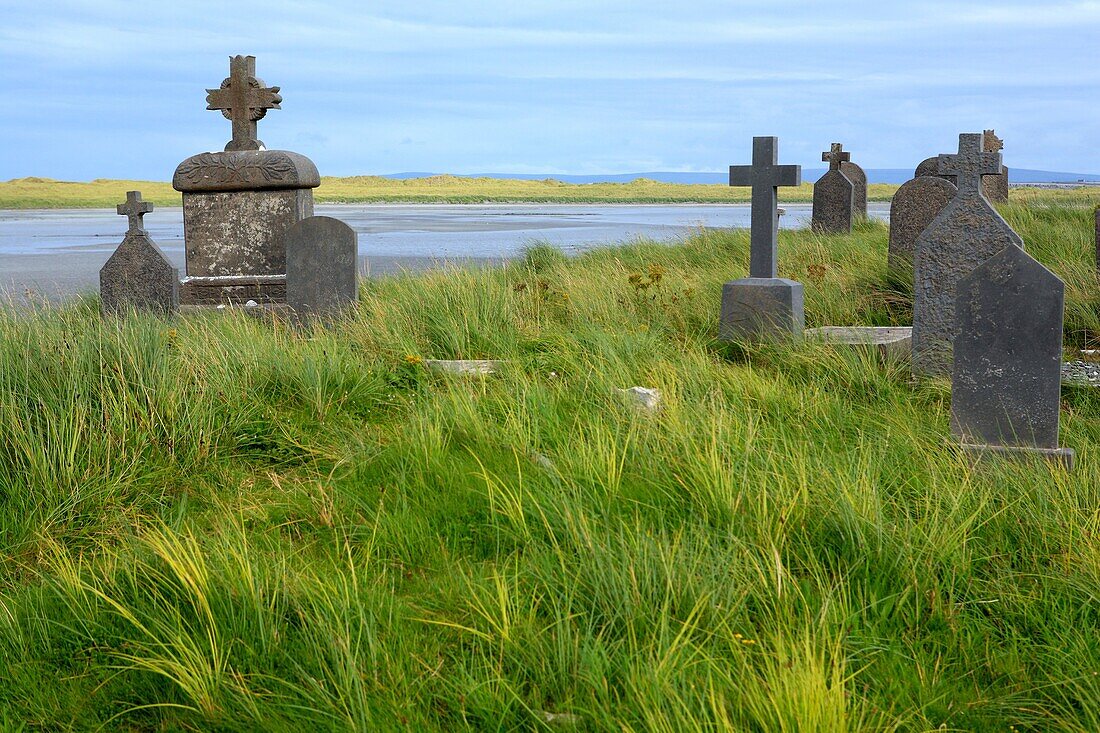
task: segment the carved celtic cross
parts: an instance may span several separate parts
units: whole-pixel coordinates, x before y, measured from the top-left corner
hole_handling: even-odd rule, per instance
[[[263,142],[257,139],[257,121],[265,117],[267,109],[279,109],[282,99],[279,93],[280,87],[265,87],[263,81],[255,76],[255,57],[238,55],[230,58],[230,76],[223,80],[219,89],[207,89],[207,110],[220,110],[225,118],[232,122],[232,140],[225,146],[225,150],[260,150],[263,146]]]
[[[127,234],[137,234],[144,233],[143,220],[144,214],[151,212],[154,208],[152,203],[143,201],[139,191],[128,191],[126,195],[126,203],[117,205],[116,210],[119,215],[124,215],[128,217],[128,229]]]
[[[850,153],[842,151],[842,143],[832,143],[830,151],[822,153],[822,161],[830,163],[830,170],[840,170],[841,163],[850,161]]]

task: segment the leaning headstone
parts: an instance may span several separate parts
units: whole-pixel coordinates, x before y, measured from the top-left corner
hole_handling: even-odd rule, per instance
[[[777,277],[777,243],[778,225],[777,186],[800,186],[802,169],[797,165],[777,165],[778,137],[753,137],[752,166],[730,166],[730,186],[752,186],[752,202],[749,277],[725,283],[723,288],[718,338],[728,341],[762,338],[775,335],[791,337],[800,335],[804,327],[803,289],[801,283]]]
[[[126,203],[116,206],[117,214],[128,216],[128,230],[122,242],[100,271],[101,311],[106,314],[126,312],[132,310],[144,310],[167,314],[178,310],[179,271],[168,259],[143,227],[143,216],[154,208],[151,203],[142,201],[140,191],[128,191]]]
[[[912,273],[915,244],[918,237],[956,195],[957,189],[953,184],[938,176],[921,176],[905,183],[896,191],[891,201],[889,231],[888,260],[888,271],[896,276],[908,279]]]
[[[982,134],[961,134],[958,155],[940,155],[940,172],[958,177],[958,193],[917,238],[914,265],[913,372],[920,375],[949,375],[951,368],[952,344],[958,331],[955,319],[955,295],[957,283],[981,264],[1008,245],[1023,248],[1023,242],[980,192],[981,174],[1000,172],[1000,154],[983,152]]]
[[[841,162],[840,171],[853,183],[853,219],[867,219],[867,175],[861,166],[848,160]]]
[[[1009,169],[1002,165],[1002,173],[983,176],[982,181],[983,192],[988,200],[992,203],[1008,202],[1009,184]],[[1003,148],[1003,141],[995,134],[994,130],[984,130],[984,148],[985,152],[1000,152]]]
[[[1064,282],[1015,245],[1009,244],[958,282],[956,305],[959,333],[955,341],[952,380],[951,430],[966,450],[1016,455],[1039,454],[1072,466],[1074,451],[1058,446],[1064,297]]]
[[[811,228],[818,233],[850,233],[852,228],[854,199],[854,185],[841,170],[841,163],[849,158],[849,153],[843,152],[841,143],[832,143],[830,152],[822,152],[822,160],[829,162],[829,170],[814,184]]]
[[[297,222],[286,231],[283,237],[286,256],[286,278],[287,304],[301,318],[316,318],[335,314],[356,300],[358,296],[357,269],[358,256],[357,232],[341,220],[331,217],[313,216]]]
[[[317,168],[308,158],[293,152],[265,149],[257,134],[257,123],[269,109],[280,109],[279,87],[268,87],[255,76],[255,57],[239,56],[230,58],[230,74],[217,89],[207,90],[208,110],[217,110],[232,123],[232,139],[222,152],[200,153],[182,162],[174,172],[173,187],[182,193],[183,205],[186,275],[181,291],[181,300],[188,305],[240,304],[250,299],[266,305],[286,301],[286,264],[283,234],[290,226],[313,215],[313,189],[321,184]]]

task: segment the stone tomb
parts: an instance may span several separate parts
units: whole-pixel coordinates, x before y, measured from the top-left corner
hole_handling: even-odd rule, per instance
[[[888,271],[895,276],[911,279],[916,240],[954,197],[957,192],[956,186],[943,178],[936,176],[921,176],[905,183],[896,191],[891,201],[889,226]]]
[[[861,167],[847,159],[841,163],[840,170],[853,183],[853,219],[867,219],[867,175]]]
[[[822,153],[822,160],[829,162],[829,170],[814,184],[811,226],[813,231],[827,234],[850,233],[852,228],[854,201],[854,185],[841,170],[841,164],[850,157],[849,153],[843,152],[841,143],[832,143],[830,151]]]
[[[803,289],[801,283],[777,277],[777,245],[778,225],[777,186],[800,186],[802,169],[797,165],[777,165],[778,137],[753,137],[752,166],[730,166],[730,186],[752,186],[752,202],[749,277],[725,283],[723,287],[719,328],[719,339],[727,341],[773,337],[799,337],[804,327]]]
[[[330,217],[314,216],[295,223],[283,234],[286,256],[286,288],[288,305],[300,319],[319,318],[334,315],[358,299],[357,267],[358,261],[357,232],[344,222]]]
[[[959,335],[955,338],[952,380],[951,429],[966,450],[1021,455],[1036,454],[1061,461],[1068,467],[1072,466],[1074,452],[1058,447],[1064,295],[1064,283],[1017,246],[1010,244],[959,281],[956,302]]]
[[[952,344],[958,331],[955,319],[955,291],[957,283],[981,264],[1008,245],[1023,248],[1023,242],[985,198],[980,187],[981,174],[1000,172],[1000,153],[983,152],[982,134],[961,134],[958,154],[940,156],[940,171],[958,177],[958,193],[917,238],[914,261],[913,372],[918,375],[950,375],[952,359]]]
[[[255,75],[255,57],[238,56],[230,58],[230,74],[218,89],[208,90],[208,109],[221,111],[232,123],[233,137],[222,152],[200,153],[182,162],[174,172],[173,187],[182,193],[183,203],[186,276],[181,288],[181,301],[187,305],[240,304],[252,299],[262,305],[286,301],[286,257],[282,235],[293,224],[313,215],[313,189],[321,184],[317,168],[308,158],[293,152],[266,149],[257,137],[257,121],[264,117],[268,109],[278,109],[282,100],[278,87],[267,87]]]
[[[144,229],[143,216],[154,208],[151,203],[142,201],[140,191],[128,191],[126,203],[116,206],[117,214],[128,216],[128,230],[122,242],[100,270],[101,311],[105,314],[120,314],[133,310],[143,310],[169,314],[178,310],[179,303],[178,292],[179,282],[178,271]]]

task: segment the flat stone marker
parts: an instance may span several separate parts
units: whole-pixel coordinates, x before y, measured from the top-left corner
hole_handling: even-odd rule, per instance
[[[434,371],[467,376],[496,374],[502,367],[505,361],[499,360],[437,360],[427,359],[423,363],[429,369]]]
[[[752,186],[752,199],[750,261],[750,277],[725,283],[723,289],[718,339],[729,341],[774,336],[799,336],[804,328],[803,286],[795,281],[778,278],[776,265],[778,225],[777,186],[800,186],[802,169],[797,165],[777,165],[778,137],[753,137],[753,164],[749,166],[730,166],[730,186]]]
[[[1064,296],[1064,283],[1020,248],[1011,243],[959,281],[956,303],[959,333],[955,340],[952,380],[951,430],[967,450],[1020,455],[1036,454],[1055,459],[1071,468],[1075,452],[1058,447]]]
[[[938,176],[921,176],[905,183],[896,191],[891,201],[889,231],[888,260],[888,270],[894,275],[908,278],[912,277],[913,264],[916,241],[920,235],[956,195],[957,189],[954,184]]]
[[[357,232],[341,220],[331,217],[313,216],[297,222],[286,231],[283,238],[286,251],[286,288],[288,305],[301,318],[323,317],[333,315],[346,308],[358,298],[357,264],[358,260]]]
[[[862,167],[855,163],[848,160],[841,163],[840,170],[852,182],[854,190],[853,217],[857,219],[867,219],[867,176]]]
[[[841,143],[832,143],[830,151],[822,153],[822,160],[829,162],[829,169],[814,185],[811,227],[813,231],[827,234],[850,233],[852,228],[854,204],[854,185],[841,170],[841,163],[849,159],[850,154],[842,151]]]
[[[914,261],[913,372],[918,375],[950,375],[952,360],[952,344],[958,331],[955,319],[956,284],[984,262],[1008,245],[1023,248],[1023,242],[980,192],[980,178],[983,173],[1000,171],[1000,153],[983,152],[982,134],[961,134],[958,155],[940,155],[940,171],[958,176],[958,193],[918,237]]]
[[[912,327],[873,327],[827,326],[805,330],[805,337],[807,341],[813,340],[836,345],[842,345],[873,350],[884,360],[907,360],[911,353]]]
[[[117,213],[129,217],[128,230],[122,242],[100,270],[101,311],[105,314],[118,314],[133,310],[141,310],[167,314],[178,311],[179,272],[143,228],[143,216],[154,209],[151,203],[142,201],[140,191],[128,191],[126,203],[116,206]]]

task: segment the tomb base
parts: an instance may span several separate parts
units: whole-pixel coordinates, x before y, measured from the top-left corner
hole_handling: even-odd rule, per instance
[[[211,308],[219,306],[243,306],[250,300],[262,306],[286,302],[286,275],[237,275],[235,276],[197,277],[184,278],[180,284],[179,293],[181,306],[204,307]]]
[[[1075,462],[1075,451],[1070,448],[1043,448],[1023,446],[982,445],[962,443],[960,448],[976,460],[987,460],[995,458],[1005,458],[1017,460],[1028,460],[1043,459],[1060,465],[1066,470],[1072,470]]]
[[[718,338],[723,341],[799,338],[804,330],[804,305],[802,284],[795,281],[779,278],[745,278],[723,284],[723,288]]]

